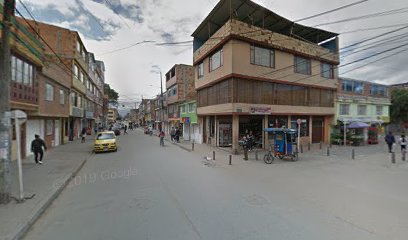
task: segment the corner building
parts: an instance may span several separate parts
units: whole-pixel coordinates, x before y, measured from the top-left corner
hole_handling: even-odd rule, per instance
[[[259,147],[267,147],[273,138],[262,130],[267,127],[280,127],[297,128],[297,119],[301,119],[301,143],[329,142],[330,125],[334,120],[335,109],[334,105],[339,59],[338,39],[337,34],[314,28],[304,26],[294,23],[251,1],[239,0],[221,0],[194,32],[193,64],[195,68],[195,87],[197,91],[197,110],[200,132],[203,142],[214,146],[231,147],[233,152],[237,152],[239,148],[239,140],[247,133],[252,132]]]

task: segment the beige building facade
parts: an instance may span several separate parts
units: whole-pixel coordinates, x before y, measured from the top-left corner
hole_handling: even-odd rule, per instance
[[[268,127],[280,127],[297,128],[297,119],[301,119],[301,142],[329,142],[329,125],[333,121],[335,112],[334,101],[336,90],[337,74],[336,67],[339,63],[337,34],[321,30],[294,24],[270,11],[250,1],[233,0],[229,1],[220,1],[192,35],[194,39],[194,49],[195,85],[197,92],[197,110],[200,133],[203,142],[216,146],[231,147],[235,153],[239,148],[239,140],[251,131],[258,146],[267,148],[272,138],[262,130]],[[251,13],[253,17],[250,22],[246,16]],[[230,12],[236,12],[234,16],[230,17]],[[319,45],[323,40],[328,42]]]

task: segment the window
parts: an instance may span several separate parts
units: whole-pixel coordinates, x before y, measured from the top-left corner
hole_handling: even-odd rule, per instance
[[[84,82],[84,76],[82,72],[80,70],[79,73],[79,79],[83,84]]]
[[[376,107],[376,115],[383,115],[383,106],[379,105],[377,106]]]
[[[52,120],[46,120],[46,135],[52,135],[53,133],[54,125],[54,121]]]
[[[204,63],[202,62],[198,65],[197,70],[198,78],[200,78],[204,76]]]
[[[365,105],[358,105],[357,111],[358,109],[358,115],[366,115],[367,106]]]
[[[77,65],[75,65],[73,66],[73,70],[74,78],[75,78],[79,80],[79,69]]]
[[[374,85],[371,85],[370,94],[372,95],[381,96],[385,96],[383,97],[387,96],[387,90],[385,86],[376,85],[372,84]]]
[[[297,119],[301,119],[302,121],[302,123],[300,125],[300,137],[309,136],[309,117],[307,116],[291,116],[291,128],[294,129],[298,129]]]
[[[364,84],[361,82],[354,82],[353,91],[356,93],[362,94],[364,89]]]
[[[360,82],[353,81],[347,80],[343,80],[342,83],[342,90],[346,92],[352,92],[360,94],[362,94],[364,89],[364,83]]]
[[[310,59],[302,58],[304,57],[295,56],[295,62],[294,66],[295,68],[295,72],[298,73],[307,75],[311,75],[311,61]]]
[[[195,111],[195,104],[193,103],[189,103],[188,107],[188,111],[191,113],[194,113]]]
[[[77,96],[76,92],[71,92],[71,105],[76,107],[77,105]]]
[[[177,89],[178,88],[174,87],[172,89],[172,94],[173,96],[176,95],[177,91]]]
[[[211,56],[209,58],[209,71],[212,71],[222,66],[223,64],[223,49],[222,49],[218,51]]]
[[[82,96],[79,96],[78,94],[77,107],[82,108]]]
[[[181,113],[185,113],[186,111],[186,106],[184,103],[181,107]]]
[[[350,105],[348,104],[340,104],[340,110],[339,114],[342,115],[349,115]]]
[[[60,104],[63,105],[65,104],[65,95],[64,90],[60,89]]]
[[[321,66],[321,76],[325,78],[332,79],[334,78],[334,66],[332,64],[326,63],[322,63]]]
[[[11,79],[16,82],[28,85],[32,85],[33,81],[33,67],[31,64],[20,59],[18,57],[12,56],[11,59]]]
[[[54,99],[54,87],[51,85],[47,83],[46,84],[46,93],[45,100],[49,101],[53,101]]]
[[[250,50],[251,64],[252,64],[269,67],[274,67],[274,50],[259,47],[251,45]]]
[[[79,52],[80,54],[81,46],[79,41],[76,41],[76,48],[77,52]]]

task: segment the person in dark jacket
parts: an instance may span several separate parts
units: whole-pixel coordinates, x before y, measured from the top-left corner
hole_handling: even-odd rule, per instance
[[[392,151],[393,144],[395,143],[395,138],[392,133],[391,131],[385,136],[385,140],[387,144],[389,149],[389,153],[393,152]]]
[[[84,126],[81,132],[81,143],[85,143],[86,139],[87,130]]]
[[[35,156],[35,160],[36,164],[42,164],[43,154],[43,147],[46,152],[47,148],[44,142],[40,137],[40,136],[36,134],[34,139],[31,144],[31,150],[34,154]],[[39,160],[38,158],[39,156]]]
[[[175,140],[178,144],[179,143],[180,135],[181,133],[178,127],[177,126],[175,133]]]

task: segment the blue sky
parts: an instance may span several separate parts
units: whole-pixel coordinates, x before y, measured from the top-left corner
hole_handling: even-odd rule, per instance
[[[76,30],[80,33],[88,51],[95,53],[96,58],[105,62],[106,70],[106,81],[120,94],[121,98],[126,106],[134,106],[134,102],[139,101],[141,97],[152,97],[160,91],[160,81],[159,74],[152,71],[154,65],[158,65],[164,74],[176,63],[192,64],[192,46],[187,44],[180,46],[158,46],[150,42],[139,43],[144,41],[167,42],[192,40],[190,35],[216,4],[217,0],[29,0],[22,0],[28,7],[37,20]],[[255,2],[268,8],[284,17],[292,20],[299,19],[351,3],[357,0],[311,0],[307,1],[301,0],[277,1],[255,0]],[[408,57],[407,52],[346,74],[345,76],[358,79],[379,82],[388,84],[408,81],[406,64]],[[386,5],[383,0],[370,0],[365,3],[317,18],[300,23],[311,26],[357,16],[399,8],[408,7],[408,2],[401,0],[389,0]],[[408,13],[404,13],[324,26],[320,28],[339,33],[365,28],[376,27],[397,24],[408,23]],[[340,35],[340,48],[392,29],[388,28],[371,31],[362,31]],[[342,61],[346,63],[382,50],[376,49],[345,57]],[[383,47],[388,48],[408,42],[405,38],[400,41]],[[17,0],[17,7],[25,16],[29,17]],[[110,53],[113,49],[124,48],[131,45],[135,45],[125,50]],[[408,33],[408,29],[394,34]],[[342,69],[345,71],[357,66],[352,67]]]

